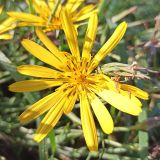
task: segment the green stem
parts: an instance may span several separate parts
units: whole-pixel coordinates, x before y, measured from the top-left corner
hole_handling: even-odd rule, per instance
[[[45,138],[38,144],[39,154],[39,160],[48,160],[48,149],[47,138]],[[37,127],[39,125],[44,116],[43,115],[41,116],[39,118],[38,117],[36,121]]]
[[[130,127],[114,127],[114,132],[128,132],[132,129]]]
[[[138,130],[140,131],[138,131],[139,145],[141,149],[140,156],[140,158],[144,160],[148,160],[148,133],[145,131]],[[139,122],[140,123],[146,120],[147,118],[147,104],[145,103],[143,103],[144,109],[143,107],[143,111],[140,115],[138,120]]]
[[[54,129],[49,133],[48,137],[49,136],[51,146],[52,152],[52,158],[53,156],[54,157],[56,150],[56,145],[55,134]],[[54,159],[55,158],[53,158],[53,159]]]
[[[46,139],[43,139],[39,144],[39,159],[42,160],[48,160],[48,149]]]
[[[129,151],[136,151],[136,152],[140,150],[137,146],[133,144],[134,145],[126,144],[122,144],[118,142],[112,140],[106,139],[105,138],[105,143],[111,146],[121,149],[127,149]]]
[[[106,0],[102,0],[99,6],[99,9],[98,14],[100,18],[103,17],[105,16],[103,15],[107,7],[107,1]]]
[[[33,0],[29,0],[29,13],[32,13],[33,15],[34,11],[32,1]]]
[[[118,113],[116,117],[115,118],[115,122],[114,123],[116,124],[120,118],[121,117],[121,113],[123,112],[119,111],[118,112]]]
[[[105,145],[104,136],[102,132],[100,132],[100,136],[102,141],[102,149],[100,153],[99,151],[99,155],[98,160],[101,160],[103,156],[103,155],[105,152]]]

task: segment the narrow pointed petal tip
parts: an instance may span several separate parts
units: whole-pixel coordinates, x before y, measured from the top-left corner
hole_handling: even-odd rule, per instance
[[[0,14],[1,14],[3,10],[3,6],[1,4],[0,6]]]
[[[128,26],[127,22],[123,21],[119,26],[119,28],[121,24],[121,27],[125,28],[126,30]]]
[[[146,92],[144,92],[143,98],[144,100],[148,100],[149,98],[149,94]]]
[[[128,26],[127,22],[125,21],[124,21],[120,23],[117,27],[115,31],[119,31],[124,32],[123,35],[124,35]],[[122,35],[122,37],[123,37],[123,36]]]
[[[33,139],[34,139],[35,142],[39,143],[44,139],[42,139],[40,134],[35,134]]]
[[[18,120],[21,124],[25,124],[25,121],[24,123],[22,116],[21,118],[21,114],[18,118]]]
[[[13,38],[13,35],[7,34],[1,34],[0,37],[0,39],[9,40]]]

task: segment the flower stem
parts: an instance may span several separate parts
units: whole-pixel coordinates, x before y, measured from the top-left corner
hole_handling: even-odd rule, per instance
[[[139,130],[138,133],[139,140],[139,144],[140,148],[142,148],[141,152],[140,153],[140,158],[144,160],[147,160],[148,158],[148,133],[145,131]],[[147,103],[143,103],[144,109],[143,107],[143,111],[139,116],[139,120],[138,118],[139,123],[140,123],[146,120],[147,118],[147,107],[148,109]]]
[[[49,133],[48,137],[49,136],[51,146],[52,152],[52,156],[53,158],[56,150],[56,145],[55,134],[54,129]]]

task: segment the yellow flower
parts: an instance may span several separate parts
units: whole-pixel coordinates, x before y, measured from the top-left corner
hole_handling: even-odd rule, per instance
[[[26,80],[17,82],[9,86],[10,91],[19,92],[37,91],[58,86],[52,93],[38,101],[21,114],[19,118],[22,123],[28,122],[36,118],[47,111],[48,112],[40,124],[36,132],[34,139],[39,142],[43,139],[56,124],[59,120],[63,113],[66,114],[72,111],[76,101],[80,101],[80,113],[83,131],[87,146],[91,150],[98,150],[98,144],[96,128],[92,114],[92,109],[95,114],[103,131],[108,134],[112,132],[114,127],[112,118],[107,109],[100,99],[101,98],[111,105],[120,110],[129,114],[137,116],[141,111],[141,103],[135,96],[139,97],[143,99],[147,99],[148,95],[147,93],[135,87],[127,85],[121,85],[117,88],[113,80],[101,73],[94,72],[95,69],[100,62],[117,45],[123,36],[127,27],[127,23],[123,22],[117,27],[113,34],[92,59],[91,54],[91,50],[95,39],[98,22],[96,12],[91,16],[89,20],[82,51],[82,54],[80,54],[75,28],[70,20],[67,10],[64,10],[61,15],[62,26],[64,30],[71,53],[61,52],[48,38],[41,30],[37,29],[36,33],[39,38],[46,47],[48,49],[45,49],[33,41],[26,39],[22,40],[22,46],[33,55],[45,63],[52,66],[54,68],[50,68],[34,65],[23,65],[18,67],[17,70],[22,74],[40,78],[42,79]]]
[[[27,13],[19,12],[8,12],[8,15],[15,18],[19,21],[18,26],[36,26],[41,27],[45,30],[43,31],[49,31],[62,28],[62,25],[60,19],[60,15],[62,7],[62,6],[68,10],[70,15],[71,15],[72,22],[77,26],[80,22],[90,17],[90,16],[94,11],[95,13],[95,5],[91,4],[89,4],[85,6],[81,9],[79,9],[80,5],[85,1],[83,0],[69,0],[64,4],[59,4],[59,5],[52,19],[50,20],[52,12],[52,10],[56,5],[56,0],[50,0],[47,2],[44,0],[31,0],[32,2],[33,7],[36,13],[36,15]]]
[[[15,22],[14,24],[15,20],[15,19],[10,17],[8,18],[4,21],[1,23],[0,24],[0,39],[6,39],[4,40],[12,39],[12,35],[8,33],[4,33],[11,30],[15,28],[16,26]],[[3,6],[0,6],[0,17],[1,15],[1,14],[3,10]]]

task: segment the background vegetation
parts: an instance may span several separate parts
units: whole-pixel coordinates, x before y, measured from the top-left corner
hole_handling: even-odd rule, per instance
[[[105,64],[111,62],[120,62],[125,63],[131,66],[136,63],[137,70],[141,72],[146,78],[133,78],[128,79],[131,83],[150,93],[150,100],[143,102],[143,113],[138,117],[134,117],[116,110],[111,107],[109,108],[115,123],[115,127],[114,132],[110,135],[106,135],[102,133],[101,129],[98,129],[99,139],[99,152],[89,153],[86,147],[81,128],[81,123],[79,117],[79,107],[78,103],[71,114],[62,117],[60,121],[53,131],[49,136],[55,135],[51,142],[46,139],[38,145],[32,140],[36,127],[40,119],[23,126],[18,122],[17,118],[28,106],[48,93],[49,91],[30,93],[12,93],[8,91],[8,85],[18,80],[26,79],[27,77],[20,75],[16,72],[16,66],[24,64],[42,64],[37,59],[32,56],[22,47],[20,43],[23,38],[35,39],[33,27],[29,27],[17,28],[11,32],[15,37],[10,41],[0,40],[0,160],[45,160],[49,159],[72,160],[84,160],[82,159],[92,160],[96,159],[103,160],[143,160],[148,159],[153,160],[160,159],[160,80],[160,5],[160,0],[131,0],[103,0],[99,7],[99,26],[96,41],[93,50],[93,55],[101,47],[111,34],[117,25],[122,21],[128,22],[129,26],[123,39],[116,49],[102,62]],[[0,0],[0,5],[4,5],[4,11],[0,18],[0,21],[7,17],[6,11],[12,10],[30,12],[29,8],[24,1],[16,0]],[[58,40],[55,40],[55,32],[47,33],[53,41],[60,45],[62,50],[68,49],[64,42],[64,34],[59,34]],[[79,41],[81,47],[83,40],[87,24],[79,27]],[[99,68],[105,71],[105,66]]]

